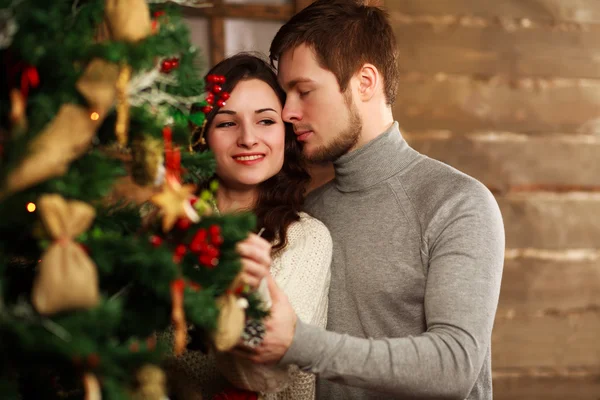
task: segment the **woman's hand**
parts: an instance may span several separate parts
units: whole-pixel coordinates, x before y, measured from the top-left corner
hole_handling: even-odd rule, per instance
[[[255,234],[251,233],[247,239],[238,243],[236,249],[241,258],[242,268],[242,281],[253,289],[257,289],[262,279],[268,276],[272,260],[271,257],[271,245],[269,242]]]

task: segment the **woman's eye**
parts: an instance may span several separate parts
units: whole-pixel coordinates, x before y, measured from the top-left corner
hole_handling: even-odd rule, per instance
[[[216,125],[217,128],[223,128],[230,127],[236,125],[232,122],[221,122]]]
[[[270,119],[264,119],[266,120],[262,120],[259,122],[260,124],[269,126],[275,124],[276,122]]]

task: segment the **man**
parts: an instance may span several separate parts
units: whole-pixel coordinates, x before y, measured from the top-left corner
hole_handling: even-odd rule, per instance
[[[493,196],[482,184],[453,168],[419,154],[405,142],[391,113],[397,87],[397,52],[393,33],[384,11],[345,0],[318,0],[291,19],[277,34],[271,46],[271,58],[278,62],[279,81],[288,94],[282,117],[292,123],[307,159],[316,162],[334,161],[335,179],[310,194],[307,209],[329,227],[334,242],[327,332],[298,320],[282,292],[270,281],[273,305],[264,341],[256,350],[244,349],[249,359],[262,363],[295,364],[320,376],[319,399],[492,399],[491,333],[498,300],[503,265],[504,233],[500,212]]]

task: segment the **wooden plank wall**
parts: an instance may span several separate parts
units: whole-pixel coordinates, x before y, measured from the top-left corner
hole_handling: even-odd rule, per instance
[[[496,400],[600,399],[600,0],[438,0],[384,0],[390,12],[398,42],[402,75],[399,96],[393,110],[408,140],[417,150],[451,165],[481,180],[495,193],[504,217],[507,239],[507,251],[500,303],[493,336],[494,391]]]

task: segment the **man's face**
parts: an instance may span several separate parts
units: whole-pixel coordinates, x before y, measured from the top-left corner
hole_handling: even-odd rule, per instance
[[[334,161],[354,148],[362,131],[362,122],[352,98],[352,93],[349,86],[343,94],[333,73],[321,67],[317,61],[314,51],[303,43],[295,49],[285,52],[280,59],[278,69],[279,82],[287,93],[287,98],[283,111],[282,116],[285,121],[293,124],[297,139],[303,146],[303,153],[307,160],[314,162]]]

